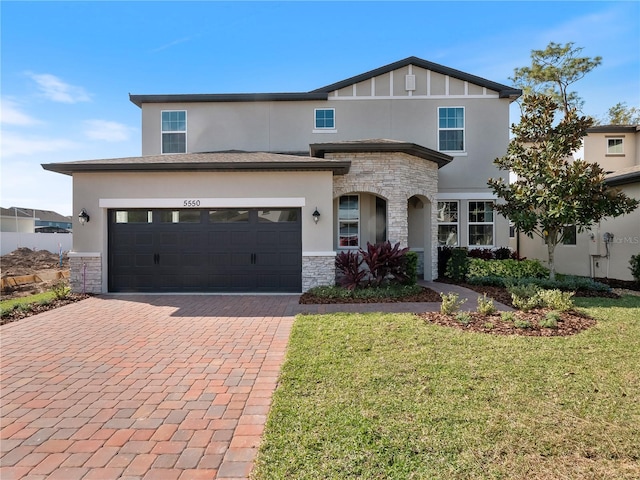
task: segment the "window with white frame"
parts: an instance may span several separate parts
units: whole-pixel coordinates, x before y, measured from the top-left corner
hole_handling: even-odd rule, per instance
[[[186,138],[187,126],[186,111],[161,111],[162,149],[162,154],[173,153],[186,153]]]
[[[438,246],[458,246],[458,234],[459,228],[458,205],[458,201],[442,201],[437,203],[438,209]]]
[[[315,109],[314,118],[314,129],[319,130],[335,130],[336,126],[335,117],[335,108],[326,108],[324,109]]]
[[[463,107],[438,107],[438,150],[442,151],[461,152],[465,151],[465,111]]]
[[[338,213],[338,244],[340,248],[355,248],[359,247],[359,222],[360,218],[359,199],[359,195],[344,195],[339,198]]]
[[[469,206],[468,221],[469,236],[468,240],[469,246],[490,246],[494,245],[494,211],[493,207],[494,203],[491,201],[470,201],[468,205]]]
[[[608,138],[607,141],[607,154],[622,154],[624,153],[623,146],[623,139],[621,138]]]

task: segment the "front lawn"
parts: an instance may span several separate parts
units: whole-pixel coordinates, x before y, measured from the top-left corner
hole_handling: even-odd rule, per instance
[[[599,322],[591,329],[570,337],[546,337],[496,336],[434,325],[409,314],[345,314],[298,316],[291,335],[289,350],[254,471],[255,479],[342,479],[346,478],[409,479],[544,479],[568,478],[593,479],[640,479],[640,298],[628,296],[618,299],[576,299],[576,303]]]

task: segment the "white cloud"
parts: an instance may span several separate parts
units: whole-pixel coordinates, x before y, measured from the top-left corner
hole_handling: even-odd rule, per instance
[[[15,102],[5,98],[0,99],[0,120],[2,124],[20,126],[30,126],[40,124],[40,121],[19,110],[19,105]]]
[[[53,101],[63,103],[71,103],[86,102],[91,100],[90,94],[82,87],[71,85],[62,81],[60,78],[50,74],[37,74],[29,73],[28,75],[37,83],[39,88],[46,98]]]
[[[42,153],[48,153],[78,148],[79,145],[72,141],[64,139],[33,136],[26,136],[12,132],[4,131],[2,137],[0,147],[0,151],[3,158],[14,157],[20,155],[30,155]]]
[[[130,127],[121,123],[103,120],[87,120],[85,123],[86,127],[84,132],[87,137],[94,140],[102,140],[110,142],[119,142],[129,140],[133,128]]]

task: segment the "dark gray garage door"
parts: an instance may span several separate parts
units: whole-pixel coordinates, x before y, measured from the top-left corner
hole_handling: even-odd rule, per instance
[[[301,213],[299,208],[280,208],[276,209],[207,209],[159,210],[141,209],[109,211],[109,292],[301,292]]]

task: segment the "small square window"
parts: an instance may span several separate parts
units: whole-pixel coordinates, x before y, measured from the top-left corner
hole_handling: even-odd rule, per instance
[[[335,129],[335,109],[315,109],[315,122],[314,124],[316,129]]]
[[[621,138],[611,138],[607,139],[607,154],[622,154],[624,153],[623,146],[623,139]]]

